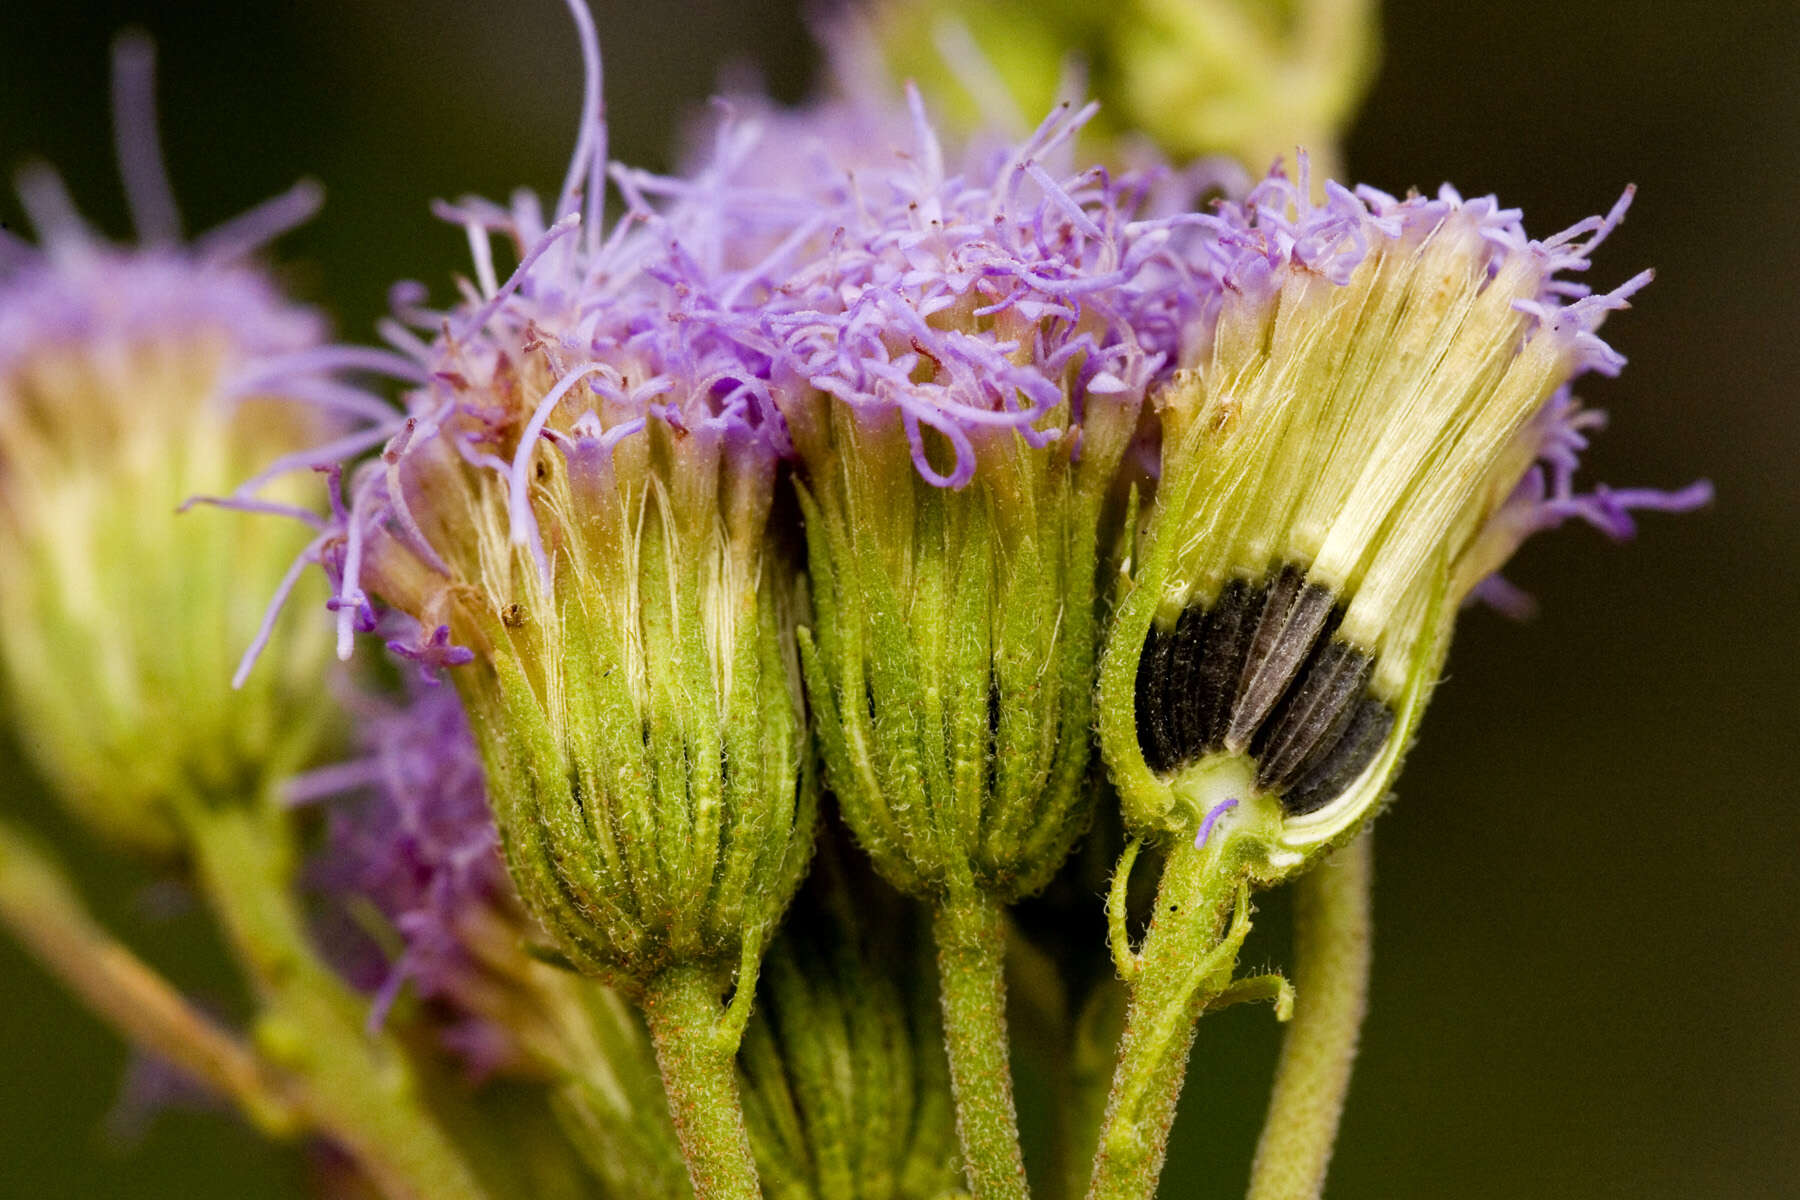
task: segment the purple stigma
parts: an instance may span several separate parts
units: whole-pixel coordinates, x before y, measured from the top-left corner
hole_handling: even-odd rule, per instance
[[[1194,844],[1196,849],[1203,847],[1215,825],[1223,815],[1238,806],[1240,800],[1236,797],[1229,797],[1213,806],[1204,817],[1196,836]]]

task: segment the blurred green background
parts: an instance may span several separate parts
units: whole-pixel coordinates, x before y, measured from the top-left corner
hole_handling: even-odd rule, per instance
[[[1606,330],[1632,367],[1583,391],[1616,419],[1591,456],[1592,476],[1622,484],[1716,481],[1719,502],[1697,517],[1650,519],[1632,547],[1575,528],[1532,544],[1508,574],[1543,600],[1542,616],[1523,624],[1472,612],[1379,840],[1374,1006],[1330,1191],[1332,1197],[1790,1197],[1800,1193],[1800,726],[1800,521],[1800,405],[1800,7],[1787,0],[1743,4],[1556,0],[1473,6],[1399,0],[1386,6],[1386,61],[1348,147],[1353,174],[1390,191],[1452,180],[1467,193],[1495,191],[1542,234],[1609,205],[1625,181],[1641,185],[1630,219],[1599,257],[1603,287],[1653,263],[1659,280]],[[572,140],[579,85],[577,54],[558,0],[302,0],[278,6],[207,0],[7,1],[0,8],[0,165],[41,153],[63,167],[83,207],[107,230],[124,230],[106,115],[107,44],[119,26],[141,24],[160,41],[168,158],[192,228],[205,228],[309,173],[329,185],[326,214],[282,247],[297,290],[333,309],[346,336],[366,339],[392,279],[426,279],[438,293],[466,254],[461,234],[427,217],[430,198],[556,184]],[[0,940],[0,1197],[298,1196],[304,1167],[223,1115],[167,1113],[133,1142],[108,1123],[127,1055],[9,944]],[[673,130],[730,64],[758,67],[782,96],[801,95],[812,64],[793,5],[599,1],[616,156],[662,166]],[[1272,1020],[1258,1007],[1203,1022],[1164,1196],[1240,1196],[1277,1042]],[[229,1014],[230,978],[197,922],[138,877],[65,835],[101,910],[132,941]],[[12,747],[0,748],[0,804],[55,826]],[[0,219],[21,217],[8,193]]]

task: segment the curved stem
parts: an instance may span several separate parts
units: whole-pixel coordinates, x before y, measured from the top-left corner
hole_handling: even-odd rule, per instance
[[[721,1027],[726,1017],[716,973],[702,966],[681,966],[667,969],[646,987],[643,1005],[664,1087],[697,1200],[760,1200],[761,1190],[745,1124],[735,1073],[736,1042]]]
[[[1238,871],[1226,867],[1219,848],[1223,838],[1199,849],[1182,842],[1168,855],[1150,924],[1136,962],[1125,1023],[1087,1195],[1089,1200],[1144,1200],[1154,1196],[1198,1018],[1210,1001],[1229,985],[1238,949],[1249,930],[1247,888]]]
[[[1004,912],[992,898],[972,891],[947,897],[934,911],[933,930],[937,945],[945,1043],[956,1110],[956,1124],[973,1200],[1025,1200],[1029,1191],[1019,1140],[1009,1057],[1004,970],[1006,936]]]
[[[1371,953],[1372,834],[1366,832],[1321,867],[1298,880],[1295,907],[1296,967],[1296,1014],[1285,1035],[1267,1117],[1252,1169],[1249,1200],[1316,1200],[1321,1195],[1340,1120],[1366,1009]]]
[[[215,1092],[235,1102],[259,1129],[275,1137],[291,1134],[299,1127],[298,1101],[288,1081],[279,1078],[238,1039],[194,1008],[168,981],[94,921],[60,867],[25,834],[0,821],[0,920],[55,978],[128,1041],[169,1062]]]
[[[293,897],[294,849],[285,814],[271,804],[211,803],[189,798],[179,805],[198,882],[253,984],[261,1004],[256,1043],[265,1056],[299,1081],[310,1121],[345,1149],[385,1195],[400,1200],[481,1200],[485,1193],[467,1162],[427,1108],[406,1053],[392,1036],[367,1028],[367,1006],[319,959]]]

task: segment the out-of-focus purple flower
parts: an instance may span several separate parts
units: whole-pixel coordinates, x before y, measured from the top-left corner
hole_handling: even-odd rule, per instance
[[[20,173],[19,194],[40,242],[36,245],[0,229],[0,376],[11,376],[58,352],[112,360],[124,370],[147,342],[182,343],[197,337],[222,341],[234,364],[316,347],[327,331],[321,316],[284,297],[268,274],[249,261],[257,251],[316,212],[323,193],[308,181],[188,243],[182,240],[181,223],[157,144],[152,47],[142,38],[124,37],[115,46],[114,119],[120,167],[139,244],[122,246],[105,239],[81,218],[54,169],[37,162]]]
[[[473,1020],[466,1010],[488,964],[480,960],[476,942],[491,925],[518,921],[516,903],[498,851],[497,837],[487,805],[480,758],[453,690],[415,685],[402,701],[363,696],[355,702],[363,757],[296,778],[288,790],[292,803],[330,801],[328,842],[314,864],[313,877],[322,889],[340,902],[367,901],[390,923],[401,950],[388,961],[351,968],[352,980],[376,994],[370,1022],[381,1023],[404,985],[411,984],[420,997],[461,1013],[450,1024],[457,1029]],[[503,1030],[457,1034],[459,1044],[482,1051],[473,1061],[491,1067],[511,1055],[494,1051],[509,1044]]]
[[[192,1074],[149,1052],[133,1047],[127,1060],[113,1105],[106,1114],[104,1125],[107,1137],[121,1148],[134,1148],[140,1144],[158,1118],[165,1112],[186,1111],[220,1112],[225,1108],[219,1097],[196,1080]]]
[[[157,146],[151,46],[128,36],[114,50],[114,106],[119,158],[139,244],[116,244],[85,224],[49,166],[27,168],[18,187],[39,244],[0,230],[0,569],[0,667],[33,752],[64,798],[97,828],[144,849],[167,850],[177,836],[163,808],[172,796],[200,790],[223,797],[306,758],[327,723],[315,718],[325,646],[317,626],[292,638],[255,688],[233,697],[219,649],[256,639],[263,594],[277,588],[302,536],[272,523],[213,512],[176,516],[191,497],[225,492],[263,461],[310,455],[309,447],[334,442],[345,413],[367,415],[376,406],[329,375],[364,354],[326,349],[323,317],[284,296],[257,252],[317,208],[320,189],[308,182],[197,239],[186,242]],[[283,485],[238,507],[281,512],[317,524],[294,487]]]

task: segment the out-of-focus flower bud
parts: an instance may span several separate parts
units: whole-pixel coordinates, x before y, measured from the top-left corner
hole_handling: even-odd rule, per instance
[[[121,160],[140,244],[116,246],[85,226],[49,167],[24,171],[19,190],[42,243],[36,247],[0,231],[0,665],[24,745],[69,805],[93,828],[143,850],[168,851],[178,839],[168,806],[172,798],[245,799],[306,760],[331,719],[323,688],[330,645],[324,627],[298,619],[252,687],[232,692],[230,654],[255,636],[261,603],[306,541],[303,532],[236,512],[177,512],[195,495],[224,493],[263,461],[300,451],[330,434],[334,419],[318,401],[309,355],[326,333],[320,316],[285,299],[269,272],[251,261],[259,247],[315,210],[319,191],[307,184],[192,242],[183,242],[156,148],[148,43],[126,38],[116,53],[116,103]],[[296,487],[271,492],[270,504],[296,505]]]
[[[875,1200],[937,1200],[956,1193],[961,1183],[949,1080],[944,1060],[935,975],[928,946],[926,913],[866,875],[855,878],[830,840],[768,956],[759,986],[759,1002],[738,1058],[746,1113],[766,1193],[773,1196],[839,1196]]]
[[[1369,84],[1379,57],[1376,8],[1372,0],[1304,0],[1286,5],[1244,0],[1128,0],[1102,5],[1069,0],[878,0],[866,15],[843,14],[833,32],[853,53],[845,61],[885,63],[892,77],[914,79],[964,127],[1045,111],[1076,82],[1102,103],[1102,115],[1089,132],[1107,139],[1144,133],[1177,159],[1223,153],[1258,171],[1299,144],[1324,155],[1333,151]]]

